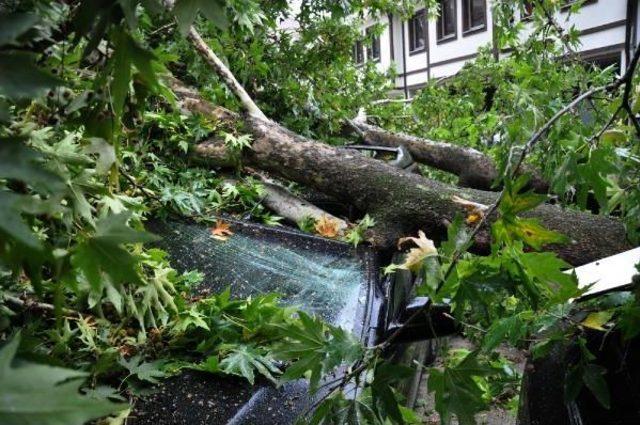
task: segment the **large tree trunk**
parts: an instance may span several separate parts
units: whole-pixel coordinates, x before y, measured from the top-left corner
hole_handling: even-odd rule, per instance
[[[459,179],[458,184],[462,186],[485,190],[495,190],[495,182],[498,177],[498,171],[493,159],[475,149],[444,142],[437,142],[402,133],[391,132],[379,127],[368,124],[360,120],[353,120],[349,123],[360,131],[357,132],[366,144],[393,147],[397,147],[402,145],[409,150],[415,160],[426,165],[457,175]],[[531,175],[530,186],[535,192],[546,193],[549,188],[548,183],[542,178],[537,170],[528,167],[523,170]]]
[[[235,125],[243,123],[254,138],[251,148],[242,151],[241,162],[322,191],[371,214],[377,222],[372,243],[382,247],[391,247],[399,237],[413,234],[420,228],[436,240],[444,233],[447,225],[461,209],[454,196],[487,205],[495,202],[497,197],[495,192],[458,188],[416,175],[355,153],[304,138],[267,119],[239,85],[231,73],[199,36],[192,27],[189,35],[198,50],[212,67],[228,84],[241,101],[248,115],[244,117],[207,104],[192,90],[178,87],[177,93],[183,100],[183,105],[189,109],[204,112]],[[579,265],[629,249],[624,227],[618,220],[570,210],[544,204],[526,214],[538,218],[546,227],[564,234],[570,238],[570,243],[549,247],[572,265]],[[193,150],[196,155],[215,164],[228,163],[231,156],[220,141],[199,143]],[[474,241],[480,246],[488,247],[489,241],[486,233]]]
[[[393,246],[399,237],[414,234],[421,228],[433,239],[438,239],[444,235],[447,226],[457,213],[463,212],[459,204],[453,200],[454,195],[486,205],[493,203],[497,197],[497,193],[451,186],[391,167],[383,162],[368,158],[347,150],[340,149],[304,138],[270,121],[247,117],[244,122],[254,138],[251,148],[244,151],[242,157],[243,163],[272,173],[278,176],[309,186],[369,213],[377,222],[371,242],[380,247],[387,248]],[[544,204],[525,215],[539,219],[547,228],[561,232],[570,238],[570,243],[549,247],[572,265],[579,265],[629,249],[624,227],[619,221],[605,217],[561,208],[557,206]],[[227,154],[219,141],[207,141],[195,147],[194,154],[214,164],[226,163]],[[486,233],[476,240],[477,246],[486,248],[489,242]]]

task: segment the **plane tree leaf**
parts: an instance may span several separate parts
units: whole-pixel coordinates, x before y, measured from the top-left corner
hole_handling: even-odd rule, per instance
[[[202,12],[203,15],[221,29],[228,27],[228,22],[226,17],[224,4],[217,0],[177,0],[174,6],[173,11],[177,21],[179,29],[182,34],[186,34],[198,15],[198,12]]]
[[[121,245],[128,243],[141,243],[155,241],[157,237],[149,233],[133,229],[126,224],[131,214],[124,213],[116,215],[109,215],[97,222],[95,234],[78,244],[72,257],[72,262],[74,266],[81,270],[95,293],[101,294],[105,286],[102,280],[103,274],[108,276],[114,285],[119,285],[125,283],[140,283],[137,267],[138,263],[135,257]]]
[[[253,385],[255,381],[254,369],[275,384],[276,380],[273,375],[281,372],[276,366],[274,359],[267,355],[257,348],[249,345],[239,345],[231,348],[229,354],[225,356],[219,364],[219,370],[226,373],[241,376],[245,378]]]
[[[160,378],[166,377],[166,373],[162,369],[166,362],[162,360],[158,360],[151,362],[145,362],[141,355],[136,355],[128,360],[124,358],[121,358],[118,363],[125,368],[129,372],[130,376],[134,376],[141,381],[146,381],[153,384],[158,384]]]
[[[4,425],[82,425],[89,421],[126,409],[129,405],[113,403],[103,399],[95,399],[82,395],[79,390],[86,373],[64,368],[32,363],[16,362],[15,357],[21,337],[16,336],[0,350],[0,383],[0,422]]]
[[[440,415],[443,424],[451,423],[452,414],[456,416],[460,425],[475,425],[474,415],[486,408],[486,403],[483,397],[484,391],[478,383],[475,378],[490,375],[494,371],[486,366],[481,365],[478,361],[477,352],[471,352],[460,363],[454,366],[447,366],[442,369],[438,368],[431,368],[429,372],[428,388],[430,392],[435,392],[435,406]]]
[[[344,330],[338,327],[333,327],[325,324],[319,318],[310,316],[303,312],[299,312],[299,322],[291,324],[282,328],[285,341],[274,348],[274,357],[292,362],[280,379],[284,382],[300,378],[310,373],[310,390],[315,391],[322,376],[344,363],[348,364],[361,356],[363,352],[363,347],[354,337]]]
[[[42,70],[35,65],[34,55],[24,52],[0,52],[0,94],[12,99],[17,100],[32,98],[41,95],[48,89],[61,85],[62,81]]]
[[[37,15],[26,13],[14,13],[10,14],[0,14],[0,46],[15,43],[20,36],[24,34],[37,23],[39,19]]]

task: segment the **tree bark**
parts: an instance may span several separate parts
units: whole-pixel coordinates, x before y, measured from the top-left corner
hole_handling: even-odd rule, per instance
[[[298,224],[307,218],[311,218],[317,221],[325,218],[336,224],[339,234],[343,234],[348,229],[349,225],[346,221],[327,212],[307,201],[295,195],[284,187],[270,179],[260,175],[263,192],[261,203],[267,208],[290,222],[294,224]],[[237,183],[237,180],[231,179],[227,180],[233,183]]]
[[[236,125],[243,123],[254,139],[251,148],[243,150],[241,159],[244,163],[319,190],[372,215],[377,223],[371,242],[379,247],[391,248],[399,237],[414,234],[420,229],[434,239],[440,239],[445,233],[447,225],[462,208],[454,196],[486,205],[494,203],[498,196],[495,192],[458,188],[392,167],[388,164],[302,137],[267,119],[253,102],[245,101],[245,92],[222,62],[210,61],[215,55],[200,37],[191,36],[191,40],[216,72],[228,82],[229,86],[239,98],[248,116],[241,117],[231,112],[212,107],[188,89],[184,105],[199,111],[210,110],[213,116]],[[539,219],[542,224],[569,237],[570,243],[548,247],[572,265],[577,266],[629,249],[624,226],[618,220],[544,204],[525,214]],[[220,142],[211,141],[198,144],[192,152],[203,159],[219,163],[232,157]],[[486,249],[490,242],[486,232],[475,239],[477,245]],[[190,33],[198,34],[192,27]]]
[[[391,132],[379,127],[371,125],[359,120],[353,120],[350,124],[359,130],[359,134],[365,144],[392,147],[405,146],[417,162],[457,175],[459,179],[458,184],[462,186],[485,190],[495,190],[495,182],[498,177],[498,171],[493,159],[475,149],[444,142],[437,142],[401,133]],[[524,172],[531,175],[529,186],[538,193],[546,193],[550,187],[537,171],[530,167],[525,167]]]
[[[465,211],[454,199],[454,195],[486,205],[495,202],[498,193],[466,188],[459,188],[391,167],[383,162],[307,139],[269,121],[249,117],[245,118],[246,128],[254,137],[251,148],[243,152],[242,163],[273,173],[278,176],[307,185],[369,213],[377,222],[370,242],[381,248],[391,248],[399,237],[414,234],[420,229],[436,240],[444,236],[448,223],[458,214]],[[570,238],[570,243],[548,247],[572,265],[576,266],[629,249],[624,227],[618,220],[545,204],[523,215],[539,219],[547,228],[564,234]],[[194,148],[194,154],[217,165],[227,157],[219,141],[209,141],[200,144]],[[477,247],[487,249],[489,242],[487,233],[476,239]]]

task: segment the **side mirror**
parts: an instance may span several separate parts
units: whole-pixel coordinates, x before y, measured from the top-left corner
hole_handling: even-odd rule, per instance
[[[459,327],[449,314],[451,310],[450,306],[446,304],[433,304],[428,297],[415,297],[415,288],[418,284],[417,280],[410,271],[399,269],[386,281],[386,309],[384,331],[381,338],[386,339],[393,335],[395,343],[404,343],[417,342],[458,333]],[[397,252],[393,257],[392,261],[397,264],[402,263],[404,255]]]
[[[383,338],[386,339],[394,335],[394,343],[408,343],[422,341],[455,334],[459,331],[459,326],[450,315],[450,306],[446,304],[433,304],[428,297],[416,297],[409,301],[400,313],[397,319],[387,325]]]

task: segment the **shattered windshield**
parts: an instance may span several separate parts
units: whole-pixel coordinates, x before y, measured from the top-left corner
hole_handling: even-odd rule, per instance
[[[353,323],[361,289],[366,283],[367,277],[365,260],[352,248],[346,245],[243,223],[231,223],[232,235],[225,240],[213,238],[210,229],[204,225],[171,221],[167,222],[150,222],[151,230],[163,237],[162,247],[170,253],[174,266],[180,270],[198,270],[206,276],[198,289],[198,293],[216,293],[230,287],[233,297],[243,298],[253,295],[273,292],[280,294],[285,304],[299,307],[308,312],[316,314],[333,323],[348,327]]]

